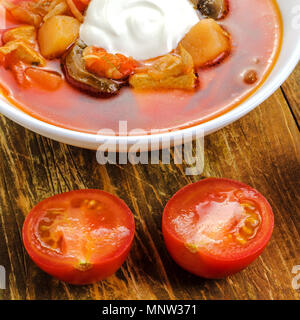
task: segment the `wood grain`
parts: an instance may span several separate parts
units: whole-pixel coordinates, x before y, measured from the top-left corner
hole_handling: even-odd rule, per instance
[[[95,152],[64,145],[30,132],[2,116],[0,118],[0,137],[1,141],[0,160],[0,265],[5,266],[8,276],[6,290],[0,290],[0,299],[300,299],[300,290],[293,289],[291,283],[294,276],[291,271],[294,265],[300,265],[300,134],[299,130],[300,112],[300,64],[287,82],[275,94],[259,107],[242,119],[210,136],[205,138],[205,167],[202,176],[185,176],[184,171],[186,164],[176,166],[172,160],[170,165],[111,165],[101,166],[96,161]],[[269,245],[260,258],[245,270],[224,280],[212,281],[204,280],[187,273],[175,264],[169,256],[163,243],[161,228],[161,215],[166,202],[178,189],[189,183],[208,176],[226,177],[242,181],[261,191],[270,201],[275,213],[275,230]],[[21,238],[21,232],[24,219],[30,208],[43,199],[61,192],[83,188],[99,188],[110,192],[124,199],[134,213],[136,225],[136,235],[133,247],[128,258],[120,270],[112,277],[95,285],[83,286],[72,286],[56,280],[39,270],[30,259],[24,249]]]

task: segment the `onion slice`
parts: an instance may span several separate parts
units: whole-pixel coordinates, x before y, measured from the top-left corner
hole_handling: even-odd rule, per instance
[[[84,19],[83,15],[82,14],[78,9],[74,3],[73,0],[66,0],[67,4],[68,5],[70,10],[74,17],[82,23]]]

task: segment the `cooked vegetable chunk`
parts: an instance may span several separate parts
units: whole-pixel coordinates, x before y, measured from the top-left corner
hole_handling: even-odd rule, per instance
[[[43,17],[43,21],[45,21],[49,19],[54,16],[58,15],[62,15],[68,12],[68,6],[65,0],[52,0],[47,10],[47,14]]]
[[[73,0],[74,3],[80,12],[84,12],[88,6],[90,2],[90,0]]]
[[[130,85],[137,89],[180,89],[191,90],[195,88],[196,81],[196,77],[194,73],[194,67],[192,58],[188,52],[181,46],[179,46],[177,54],[169,54],[155,60],[151,65],[140,72],[135,74],[130,77]]]
[[[11,2],[6,0],[2,0],[2,3],[4,6],[17,21],[28,24],[33,25],[37,27],[39,26],[42,20],[42,18],[40,14],[36,12],[35,8],[36,4],[36,2],[30,1],[19,1],[16,5]]]
[[[193,59],[195,67],[199,67],[208,65],[213,64],[220,58],[224,56],[230,52],[231,48],[231,43],[229,34],[216,22],[212,19],[203,19],[197,24],[189,31],[181,42],[182,46],[189,52]]]
[[[84,61],[82,57],[83,51],[86,45],[79,40],[71,49],[67,55],[63,57],[62,64],[63,69],[66,76],[66,80],[73,86],[81,90],[93,95],[104,97],[109,97],[113,95],[117,94],[124,82],[117,81],[97,76],[90,72],[86,69]]]
[[[62,84],[63,80],[61,76],[58,72],[37,68],[29,67],[25,69],[25,74],[28,79],[31,83],[33,85],[42,89],[49,91],[54,91],[58,89]]]
[[[254,70],[249,70],[245,72],[243,79],[245,83],[251,85],[258,81],[258,75],[256,71]]]
[[[82,23],[84,19],[84,18],[81,12],[73,0],[66,0],[66,2],[72,14],[76,19]],[[79,2],[79,8],[81,3],[82,2]]]
[[[46,58],[51,59],[56,58],[60,56],[66,51],[68,47],[74,43],[78,36],[80,24],[79,21],[74,18],[67,16],[62,16],[58,15],[50,18],[42,25],[38,32],[38,41],[42,55]]]
[[[23,40],[27,41],[31,43],[34,43],[36,39],[36,32],[34,27],[29,25],[30,26],[22,26],[11,29],[9,29],[3,33],[2,40],[5,45],[8,42],[18,40]]]
[[[129,75],[133,73],[138,64],[133,58],[129,57],[129,58],[121,54],[113,54],[107,53],[105,49],[93,47],[86,47],[83,52],[83,57],[87,70],[98,75],[99,76],[107,78],[119,80],[121,79],[128,78]]]
[[[159,80],[155,80],[145,73],[133,75],[130,79],[130,84],[133,88],[141,90],[150,89],[174,89],[191,90],[195,88],[195,80],[196,78],[194,74],[192,73],[175,77],[174,76]]]
[[[212,18],[218,20],[223,18],[227,15],[228,11],[228,1],[226,0],[197,0],[193,2],[198,2],[197,7],[201,13],[203,15],[207,17]]]
[[[65,0],[20,0],[15,4],[7,0],[2,0],[2,2],[5,7],[16,20],[20,22],[32,25],[39,27],[42,22],[47,20],[51,17],[56,15],[60,15],[64,14],[68,12],[68,6]]]
[[[7,65],[7,66],[12,72],[18,84],[25,88],[26,87],[28,87],[28,80],[25,74],[25,70],[27,66],[26,64],[21,61],[15,62],[12,59]]]
[[[0,47],[0,54],[3,58],[7,58],[9,56],[11,59],[13,56],[13,60],[17,61],[21,61],[27,64],[40,66],[44,66],[46,63],[45,59],[29,45],[26,41],[20,40],[14,40],[16,41],[11,41],[5,44],[4,46]]]
[[[29,65],[39,66],[44,67],[47,61],[34,49],[37,47],[36,38],[36,34],[34,26],[22,26],[15,28],[7,30],[3,33],[2,40],[4,44],[0,49],[0,63],[6,68],[11,70],[14,75],[16,80],[18,84],[24,87],[28,87],[32,85],[31,79],[25,72]],[[42,69],[35,68],[33,69],[40,70],[42,73]],[[30,70],[34,68],[29,67]]]

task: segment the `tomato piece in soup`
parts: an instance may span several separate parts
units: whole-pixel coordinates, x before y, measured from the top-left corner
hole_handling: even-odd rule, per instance
[[[133,241],[135,228],[133,215],[125,203],[115,196],[101,190],[76,190],[51,197],[42,201],[32,209],[26,218],[23,228],[23,239],[26,250],[32,259],[42,270],[63,281],[75,284],[86,284],[99,281],[113,274],[121,267],[129,252]]]
[[[167,248],[171,256],[181,267],[194,274],[206,278],[222,278],[244,269],[260,255],[266,246],[272,234],[274,223],[274,217],[270,204],[258,191],[242,183],[228,179],[214,178],[208,178],[187,186],[178,191],[169,201],[164,210],[162,223],[164,240]]]

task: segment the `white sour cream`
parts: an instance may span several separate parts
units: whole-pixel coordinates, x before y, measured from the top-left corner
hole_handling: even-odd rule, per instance
[[[174,50],[185,35],[199,20],[198,14],[189,0],[91,0],[83,23],[80,30],[80,37],[87,45],[101,47],[111,53],[119,53],[132,57],[137,60],[145,60],[166,54]]]

